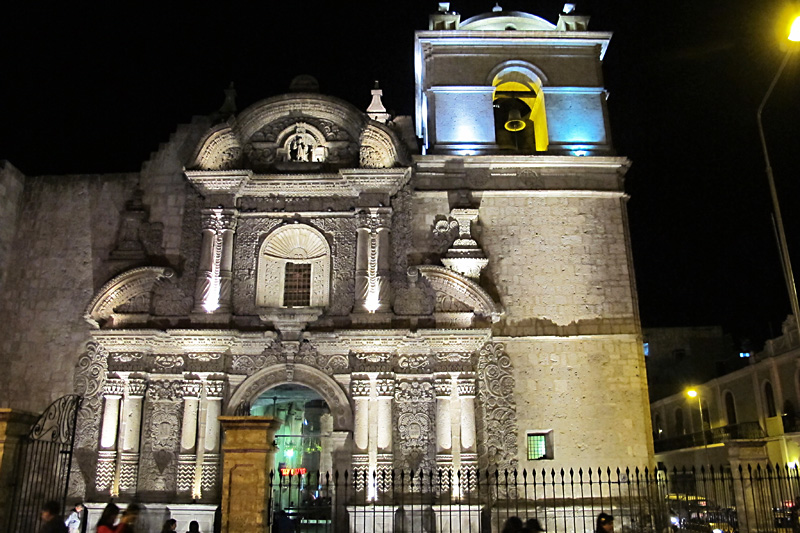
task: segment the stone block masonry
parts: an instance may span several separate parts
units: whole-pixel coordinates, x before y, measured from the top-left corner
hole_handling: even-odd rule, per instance
[[[83,319],[85,308],[95,290],[105,282],[103,264],[116,239],[120,212],[135,181],[135,175],[90,176],[28,177],[19,204],[19,220],[12,246],[15,252],[8,262],[6,281],[0,289],[0,320],[6,333],[0,337],[0,358],[4,363],[4,371],[0,376],[0,405],[39,413],[56,398],[73,392],[74,366],[84,348],[89,326]]]

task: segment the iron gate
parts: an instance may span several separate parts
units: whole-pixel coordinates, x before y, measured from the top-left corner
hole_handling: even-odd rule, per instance
[[[68,395],[58,399],[47,408],[30,430],[27,436],[20,440],[19,448],[15,470],[15,479],[9,514],[8,531],[21,533],[36,532],[40,525],[40,508],[46,502],[52,500],[58,501],[63,509],[65,505],[71,467],[77,415],[83,398],[78,395]]]

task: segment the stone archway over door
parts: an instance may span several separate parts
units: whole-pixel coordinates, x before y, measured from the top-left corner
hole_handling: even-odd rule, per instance
[[[227,414],[234,414],[238,406],[244,402],[250,402],[256,399],[263,392],[283,384],[297,384],[313,389],[328,403],[333,420],[333,427],[334,433],[344,432],[351,433],[353,429],[353,413],[348,396],[339,384],[331,377],[319,370],[309,366],[300,364],[293,365],[285,364],[277,364],[261,370],[244,380],[233,394],[227,408]]]

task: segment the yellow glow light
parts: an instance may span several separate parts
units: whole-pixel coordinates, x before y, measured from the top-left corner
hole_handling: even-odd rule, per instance
[[[691,389],[686,392],[686,393],[689,397],[693,398],[697,397],[698,393],[695,389]]]
[[[794,20],[792,24],[788,38],[791,41],[796,42],[800,41],[800,16],[797,16]]]

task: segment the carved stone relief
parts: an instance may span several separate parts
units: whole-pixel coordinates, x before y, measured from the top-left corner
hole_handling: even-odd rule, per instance
[[[478,417],[478,453],[479,467],[503,470],[516,468],[518,464],[517,457],[517,438],[518,434],[516,404],[513,395],[515,384],[511,362],[503,344],[489,342],[479,352],[477,367]]]
[[[69,497],[80,498],[86,498],[87,492],[94,487],[93,482],[97,464],[97,447],[103,403],[102,391],[107,373],[108,352],[96,342],[89,342],[86,346],[86,352],[79,358],[76,368],[74,383],[74,389],[76,393],[82,395],[84,399],[77,417],[72,469],[74,474],[70,476]]]
[[[432,382],[415,380],[413,381],[401,381],[396,384],[394,399],[395,432],[394,439],[396,443],[395,449],[403,451],[394,456],[395,468],[407,469],[428,469],[434,467],[435,442],[433,438],[435,434],[434,423],[435,396]]]
[[[154,383],[150,384],[145,414],[142,426],[142,448],[140,456],[138,490],[144,492],[154,491],[170,493],[176,491],[177,463],[177,455],[179,451],[179,430],[181,426],[182,408],[180,401],[175,398],[180,388],[180,381],[168,382],[158,382],[158,392],[151,394]]]

